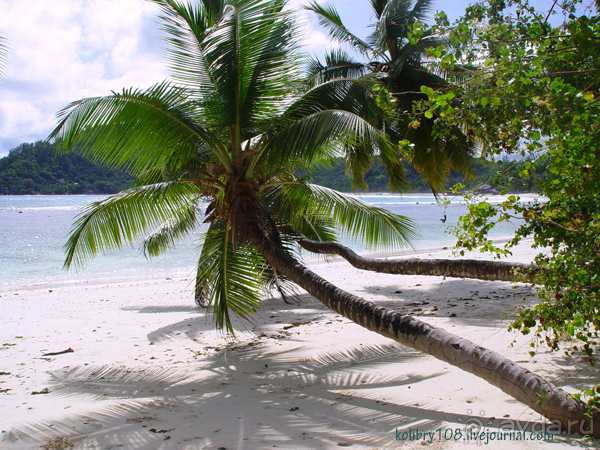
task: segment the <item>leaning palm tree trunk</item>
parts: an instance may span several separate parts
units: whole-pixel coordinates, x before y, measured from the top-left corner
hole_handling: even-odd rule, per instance
[[[249,239],[259,252],[275,269],[300,286],[328,307],[347,318],[372,331],[458,367],[485,380],[552,421],[560,424],[563,430],[600,436],[600,431],[593,428],[594,419],[600,419],[600,414],[590,420],[585,414],[588,408],[584,403],[577,401],[567,393],[540,377],[499,354],[477,345],[470,341],[423,322],[411,316],[403,315],[380,306],[342,290],[313,272],[276,246],[259,229],[255,228],[249,231]]]
[[[467,259],[452,260],[446,259],[432,259],[428,260],[415,258],[393,260],[366,258],[362,257],[347,247],[334,242],[318,242],[307,239],[303,239],[298,242],[305,249],[314,253],[339,255],[345,259],[353,266],[359,269],[383,273],[411,275],[444,276],[448,277],[469,278],[492,281],[512,281],[516,279],[515,270],[519,271],[528,281],[532,281],[539,268],[535,265],[504,262]]]

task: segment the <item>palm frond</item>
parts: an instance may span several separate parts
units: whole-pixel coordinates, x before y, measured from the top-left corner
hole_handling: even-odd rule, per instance
[[[428,62],[426,69],[423,64],[423,59],[426,55],[427,49],[434,49],[440,46],[448,46],[449,42],[446,36],[433,33],[427,30],[418,42],[414,44],[407,42],[398,41],[394,51],[394,57],[391,63],[392,73],[392,78],[398,87],[396,88],[398,92],[406,91],[412,89],[418,91],[421,86],[410,86],[416,79],[421,78],[422,85],[426,85],[432,87],[445,84],[445,79],[443,73],[434,62]],[[433,70],[429,69],[433,66]],[[431,78],[423,78],[427,76]]]
[[[58,113],[59,123],[48,139],[55,139],[59,151],[67,152],[74,149],[81,155],[95,163],[119,170],[124,170],[136,176],[154,166],[168,163],[173,167],[182,167],[200,145],[207,144],[222,163],[229,164],[220,141],[193,119],[196,113],[193,102],[186,100],[186,90],[163,82],[152,87],[145,91],[131,89],[105,97],[90,98],[74,102]]]
[[[342,43],[348,43],[364,55],[367,55],[373,51],[371,47],[365,42],[349,31],[343,23],[339,14],[333,5],[326,3],[322,6],[313,0],[306,6],[304,8],[317,14],[320,25],[327,29],[331,37]]]
[[[251,246],[240,246],[233,252],[231,229],[226,225],[219,227],[213,227],[206,233],[202,248],[202,255],[198,265],[198,271],[196,281],[196,292],[201,291],[204,298],[213,315],[215,324],[218,329],[223,329],[232,334],[234,333],[230,312],[234,313],[244,320],[258,308],[260,299],[260,290],[263,285],[263,273],[265,262],[258,252]]]
[[[293,221],[294,229],[309,239],[321,242],[337,242],[338,238],[338,234],[335,227],[335,223],[331,217],[304,212]]]
[[[264,191],[263,202],[266,210],[274,219],[278,227],[279,232],[284,236],[290,236],[294,239],[298,237],[298,233],[312,240],[324,242],[325,241],[337,241],[337,234],[336,225],[330,216],[318,215],[307,212],[303,203],[295,201],[289,201],[294,199],[283,186],[290,184],[295,184],[303,187],[308,181],[294,176],[290,176],[283,179],[273,180],[272,184]],[[289,253],[293,253],[295,247],[290,240],[286,245],[282,245]],[[304,193],[308,194],[308,190]]]
[[[317,112],[328,110],[338,110],[347,111],[359,115],[377,127],[381,126],[383,113],[374,100],[370,88],[378,82],[372,77],[367,76],[359,79],[337,78],[320,84],[301,94],[286,110],[282,117],[283,120],[288,122],[298,120]]]
[[[314,58],[309,59],[308,68],[308,76],[312,86],[321,84],[325,82],[338,78],[359,78],[365,75],[367,71],[367,66],[363,63],[354,59],[344,49],[334,49],[325,54],[325,63],[323,66],[318,59]]]
[[[174,248],[178,242],[190,234],[198,226],[198,217],[202,210],[200,205],[196,202],[192,202],[184,205],[177,211],[177,213],[164,221],[151,232],[144,237],[142,244],[142,251],[146,257],[155,257],[170,249]]]
[[[240,127],[244,129],[255,126],[256,123],[274,117],[281,109],[282,102],[287,100],[295,86],[300,80],[296,54],[297,42],[297,28],[288,13],[277,12],[268,22],[264,23],[265,18],[261,18],[261,22],[257,27],[265,34],[264,39],[258,46],[256,42],[247,43],[258,49],[244,56],[245,64],[244,92],[243,103],[240,110],[241,118]]]
[[[282,130],[266,143],[262,158],[269,167],[278,167],[284,165],[288,167],[309,166],[313,164],[317,157],[321,158],[325,155],[331,158],[343,156],[351,149],[359,146],[370,155],[389,155],[393,148],[386,135],[358,115],[350,112],[337,110],[326,110],[315,113],[293,123]]]
[[[304,204],[304,214],[310,217],[328,217],[340,226],[343,234],[351,238],[357,239],[372,249],[387,247],[395,248],[412,247],[417,237],[416,227],[412,220],[406,217],[392,213],[386,210],[369,204],[357,198],[317,185],[307,183],[286,185],[282,187],[284,201],[292,203],[298,208]]]
[[[269,163],[271,170],[281,166],[283,161],[290,168],[301,166],[305,169],[317,162],[327,164],[326,160],[344,154],[345,145],[353,145],[366,137],[355,131],[361,127],[371,130],[384,127],[383,112],[377,105],[369,88],[377,81],[366,76],[360,79],[335,79],[316,86],[305,92],[287,108],[285,112],[277,121],[280,125],[272,131],[260,137],[261,143],[255,146],[257,157],[253,159],[249,174],[253,173],[255,167],[273,156]],[[306,150],[309,157],[305,162],[302,156]],[[369,146],[375,141],[371,137]],[[383,144],[384,135],[380,133]]]
[[[406,39],[409,28],[416,22],[424,23],[432,7],[433,0],[416,0],[414,4],[409,0],[388,0],[384,6],[378,3],[378,10],[383,6],[379,15],[376,27],[376,32],[380,42],[383,40],[402,39]]]
[[[371,2],[371,6],[375,14],[376,18],[380,18],[389,0],[370,0]]]
[[[378,55],[388,55],[390,61],[397,61],[400,49],[408,42],[408,33],[412,25],[416,22],[424,23],[431,9],[432,0],[417,0],[414,4],[409,0],[389,0],[385,2],[372,1],[377,4],[376,8],[381,11],[377,16],[377,20],[374,26],[374,30],[367,40],[373,47]]]
[[[202,275],[211,259],[211,255],[207,252],[211,249],[210,245],[206,246],[202,244],[206,241],[206,237],[218,231],[222,231],[225,229],[223,224],[220,220],[211,222],[207,231],[204,235],[203,242],[200,247],[200,255],[197,263],[195,283],[194,293],[195,303],[201,307],[208,307],[209,301],[206,295],[206,290],[205,286],[206,282]],[[206,211],[207,213],[211,207],[210,204]]]
[[[169,44],[167,58],[174,79],[180,82],[190,90],[191,94],[216,108],[220,104],[218,87],[219,83],[211,68],[212,61],[207,58],[203,44],[207,34],[220,20],[224,3],[223,1],[206,1],[202,4],[190,3],[180,3],[174,0],[150,0],[158,5],[160,9],[161,28],[167,35],[166,42]]]
[[[419,127],[415,129],[408,126],[408,119],[403,117],[399,122],[399,128],[407,130],[403,137],[413,144],[407,156],[409,160],[418,173],[428,181],[434,193],[444,191],[446,181],[451,169],[464,174],[468,177],[473,176],[470,164],[470,158],[476,149],[470,144],[462,131],[459,127],[452,128],[448,133],[434,138],[433,131],[435,117],[431,119],[422,118]]]
[[[222,121],[228,126],[233,126],[235,131],[234,136],[238,149],[241,143],[240,136],[241,130],[260,119],[271,115],[280,109],[281,101],[291,92],[291,81],[297,73],[293,51],[295,47],[295,36],[289,12],[281,10],[282,1],[247,0],[226,5],[221,20],[207,36],[203,44],[204,53],[211,62],[211,69],[215,77],[219,82],[219,91],[223,114]]]
[[[170,182],[132,188],[86,206],[78,216],[69,233],[69,237],[64,247],[66,254],[64,268],[74,267],[79,268],[98,254],[122,248],[127,245],[133,246],[147,231],[167,221],[180,218],[185,211],[195,204],[200,193],[195,185],[189,183]]]

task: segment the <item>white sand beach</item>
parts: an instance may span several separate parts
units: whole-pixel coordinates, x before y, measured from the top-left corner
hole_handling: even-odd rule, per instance
[[[216,332],[205,311],[194,306],[190,278],[166,279],[132,283],[98,284],[0,292],[2,323],[0,334],[0,449],[220,449],[331,449],[462,448],[466,445],[495,449],[597,448],[595,441],[585,441],[579,436],[560,436],[539,415],[482,380],[449,365],[387,340],[333,313],[309,295],[300,292],[298,304],[286,304],[278,297],[265,300],[254,322],[232,340]],[[530,286],[462,279],[378,274],[356,270],[344,261],[312,264],[315,271],[345,289],[384,306],[408,313],[504,354],[573,392],[586,385],[586,369],[567,361],[562,354],[542,352],[530,359],[528,338],[507,333],[506,328],[517,307],[536,298]],[[464,427],[480,423],[491,433],[512,422],[515,431],[527,427],[527,440],[464,441]],[[522,245],[509,260],[529,263],[534,250]],[[531,430],[555,433],[553,439],[531,440]],[[448,250],[420,257],[448,257]],[[463,438],[456,441],[456,430],[463,430]],[[478,253],[469,257],[488,257]]]

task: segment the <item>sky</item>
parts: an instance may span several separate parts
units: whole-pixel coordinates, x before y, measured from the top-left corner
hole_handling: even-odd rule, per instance
[[[156,5],[144,0],[0,0],[0,34],[8,39],[10,49],[8,73],[4,83],[0,88],[0,157],[7,155],[9,151],[22,143],[46,139],[56,125],[56,113],[73,101],[88,97],[106,95],[124,88],[146,88],[169,77],[164,62],[165,46],[158,28]],[[368,0],[329,0],[338,10],[347,27],[362,38],[370,32],[366,26],[373,17]],[[333,45],[312,14],[303,10],[302,15],[306,28],[305,51],[320,55]],[[466,0],[440,1],[434,4],[434,9],[444,10],[451,19],[457,18],[472,1]],[[301,5],[308,0],[291,0],[292,5]],[[550,0],[539,0],[533,3],[543,3]]]

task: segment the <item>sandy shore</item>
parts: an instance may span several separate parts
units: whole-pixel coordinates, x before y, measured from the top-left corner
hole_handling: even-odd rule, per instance
[[[278,298],[267,299],[253,322],[233,340],[217,333],[203,311],[194,306],[189,278],[181,278],[128,283],[84,285],[58,288],[1,292],[2,324],[0,331],[0,449],[240,449],[326,449],[461,448],[478,443],[464,441],[465,425],[483,424],[485,432],[497,432],[500,426],[556,433],[540,416],[479,378],[367,331],[332,312],[306,293],[299,294],[299,304],[287,305]],[[507,333],[506,326],[518,306],[536,299],[530,287],[508,283],[432,277],[386,275],[358,271],[343,261],[311,264],[316,272],[347,290],[382,305],[414,315],[510,357],[571,391],[577,391],[589,375],[559,354],[540,353],[531,360],[527,339]],[[598,441],[585,441],[575,436],[554,435],[553,440],[532,440],[530,431],[526,440],[487,441],[482,448],[549,449],[564,447],[597,448]],[[534,251],[521,246],[510,260],[529,262]],[[424,257],[447,257],[449,251],[420,255]],[[425,438],[414,433],[433,432]],[[460,429],[463,439],[453,440]]]

